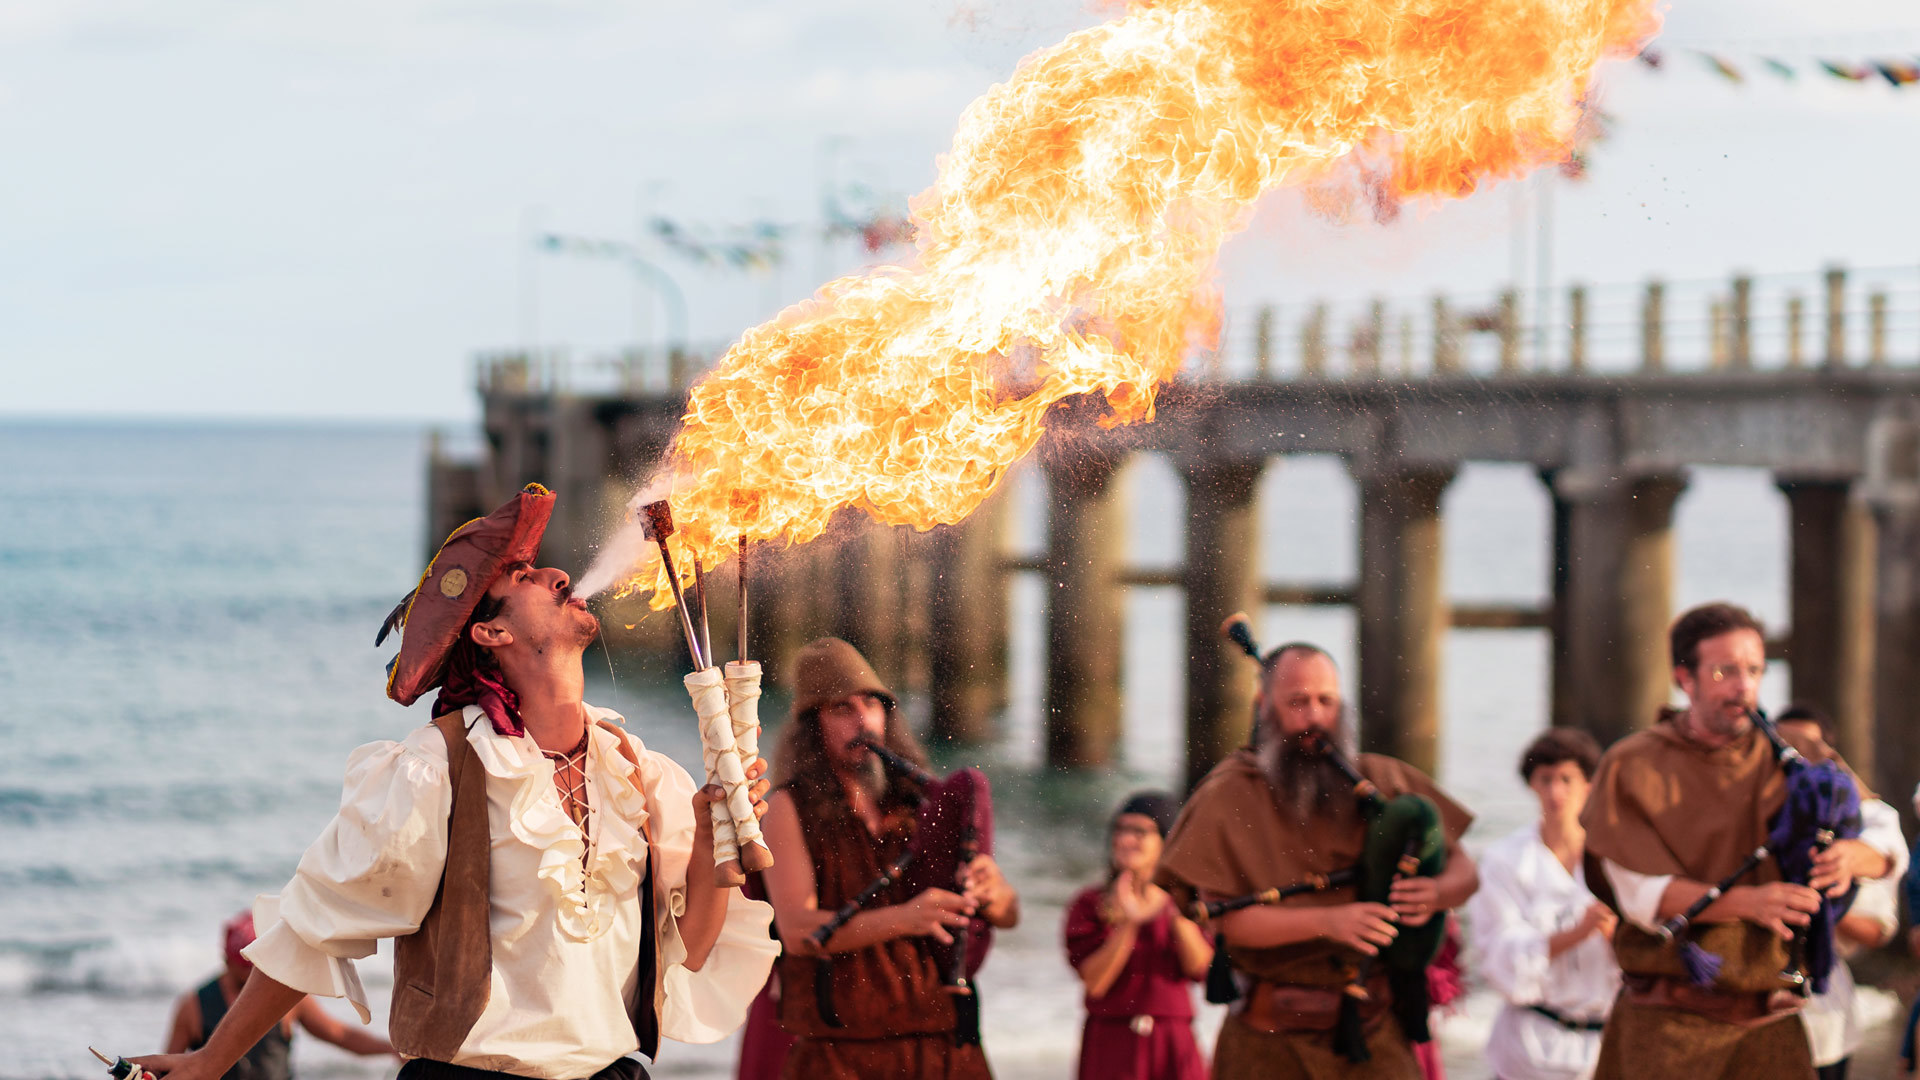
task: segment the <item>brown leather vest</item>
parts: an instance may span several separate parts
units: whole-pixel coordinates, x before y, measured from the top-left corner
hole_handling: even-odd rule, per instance
[[[821,1013],[816,980],[820,962],[788,950],[779,958],[781,1027],[794,1035],[817,1039],[871,1039],[953,1031],[956,1020],[952,998],[942,987],[936,963],[923,938],[898,938],[832,956],[830,968],[831,992],[840,1027],[827,1024]],[[804,809],[799,814],[814,872],[819,910],[832,911],[859,894],[910,843],[916,823],[912,811],[896,810],[883,820],[882,835],[876,840],[859,819],[844,811],[825,821],[811,821]],[[899,882],[873,900],[869,907],[897,904],[912,899],[905,885]]]
[[[490,838],[484,769],[471,751],[462,714],[455,711],[433,720],[447,744],[449,782],[452,792],[446,860],[441,885],[418,931],[395,940],[394,985],[389,1022],[389,1041],[403,1055],[450,1063],[487,1004],[492,976],[489,925]],[[657,935],[654,929],[654,891],[652,847],[650,834],[647,872],[639,887],[644,932],[635,998],[629,1010],[641,1051],[651,1058],[657,1055],[659,1036],[653,996],[657,981]],[[620,738],[620,751],[634,761],[630,746]]]

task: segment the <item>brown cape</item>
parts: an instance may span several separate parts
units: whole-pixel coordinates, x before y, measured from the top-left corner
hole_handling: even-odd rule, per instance
[[[1185,907],[1199,891],[1228,898],[1272,887],[1282,887],[1359,864],[1365,845],[1365,824],[1356,815],[1342,824],[1305,829],[1282,812],[1253,751],[1245,748],[1227,757],[1208,774],[1187,802],[1167,840],[1157,878]],[[1268,949],[1232,948],[1233,966],[1259,979],[1305,985],[1335,986],[1344,984],[1360,955],[1322,940]],[[1388,798],[1408,792],[1424,795],[1438,806],[1448,840],[1456,845],[1473,820],[1472,814],[1444,794],[1426,774],[1394,758],[1363,753],[1356,762],[1360,772]],[[1354,902],[1355,890],[1350,887],[1303,895],[1286,901],[1291,906],[1329,906]]]
[[[1766,840],[1769,822],[1785,801],[1784,772],[1765,736],[1756,729],[1722,748],[1709,749],[1685,737],[1669,711],[1655,726],[1619,741],[1602,757],[1583,815],[1589,881],[1604,901],[1615,903],[1597,860],[1606,859],[1631,872],[1654,876],[1677,876],[1711,885],[1719,882]],[[1790,985],[1778,976],[1789,960],[1785,943],[1766,929],[1742,922],[1695,924],[1692,939],[1725,962],[1716,985],[1727,990],[1770,991]],[[1664,943],[1656,936],[1622,921],[1613,940],[1618,961],[1626,973],[1685,977],[1678,943]],[[1766,884],[1782,880],[1777,862],[1769,857],[1739,884]],[[1804,753],[1817,750],[1790,739]]]

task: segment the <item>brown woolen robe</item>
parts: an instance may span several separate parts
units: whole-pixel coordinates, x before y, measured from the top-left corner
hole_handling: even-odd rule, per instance
[[[793,1080],[859,1080],[882,1077],[921,1078],[925,1080],[992,1080],[982,1047],[955,1043],[956,1011],[925,938],[896,938],[833,956],[830,972],[834,1010],[842,1025],[828,1026],[816,991],[819,960],[788,950],[779,960],[781,1026],[797,1039],[785,1060],[782,1075]],[[883,820],[880,836],[875,836],[860,819],[837,804],[831,814],[816,816],[799,798],[795,800],[814,872],[819,910],[833,911],[856,896],[911,843],[917,825],[912,811],[896,806]],[[904,883],[897,881],[868,908],[908,902],[913,897]]]
[[[1358,864],[1365,848],[1365,824],[1357,815],[1304,828],[1280,807],[1253,751],[1242,749],[1215,766],[1188,800],[1166,843],[1157,878],[1185,907],[1199,891],[1227,897],[1288,885]],[[1307,1080],[1416,1080],[1421,1074],[1406,1038],[1388,1015],[1368,1032],[1372,1061],[1357,1066],[1333,1051],[1331,1032],[1262,1033],[1229,1018],[1222,1029],[1213,1062],[1213,1076],[1225,1080],[1300,1078]],[[1354,951],[1319,940],[1287,946],[1259,949],[1228,945],[1234,968],[1259,980],[1307,986],[1345,986],[1362,957]],[[1457,843],[1474,818],[1440,790],[1426,774],[1391,757],[1363,753],[1355,764],[1386,798],[1412,791],[1434,800],[1449,842]],[[1356,889],[1349,887],[1294,897],[1285,903],[1300,907],[1329,906],[1356,901]]]
[[[1766,737],[1756,729],[1725,747],[1710,749],[1688,739],[1674,721],[1677,713],[1665,712],[1655,726],[1619,741],[1601,760],[1583,816],[1589,881],[1604,901],[1614,903],[1600,860],[1646,876],[1677,876],[1711,885],[1719,882],[1765,841],[1770,820],[1785,802],[1785,776]],[[1813,1070],[1803,1027],[1790,1012],[1756,1026],[1725,1023],[1678,1010],[1631,1005],[1622,996],[1605,1033],[1596,1079],[1701,1080],[1735,1076],[1812,1077]],[[1787,943],[1763,927],[1737,921],[1693,924],[1691,939],[1724,961],[1714,986],[1726,991],[1764,993],[1790,988],[1780,974],[1789,961]],[[1678,941],[1670,943],[1622,920],[1613,936],[1616,958],[1625,974],[1686,978]],[[1766,884],[1782,880],[1777,862],[1769,857],[1738,884]],[[1812,757],[1813,746],[1795,746]]]

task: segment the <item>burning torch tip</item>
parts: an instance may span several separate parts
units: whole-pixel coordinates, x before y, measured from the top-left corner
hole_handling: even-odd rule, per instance
[[[640,523],[646,539],[660,543],[672,535],[674,531],[671,508],[669,502],[663,499],[643,505],[640,509]]]

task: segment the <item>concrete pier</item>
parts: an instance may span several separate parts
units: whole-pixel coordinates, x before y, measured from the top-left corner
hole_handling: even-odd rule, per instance
[[[1358,617],[1361,741],[1363,750],[1395,756],[1429,773],[1437,771],[1439,730],[1440,650],[1449,618],[1443,589],[1440,500],[1453,475],[1451,469],[1390,467],[1361,475],[1360,566],[1356,603]]]
[[[1887,272],[1834,270],[1779,288],[1777,278],[1573,288],[1561,308],[1496,290],[1476,297],[1264,304],[1232,321],[1221,343],[1160,392],[1152,424],[1099,428],[1100,401],[1065,402],[1037,456],[1052,491],[1046,556],[1018,566],[1046,575],[1045,760],[1062,769],[1115,764],[1121,739],[1125,589],[1142,585],[1185,590],[1186,696],[1169,717],[1189,781],[1246,739],[1254,670],[1216,636],[1224,615],[1267,605],[1350,606],[1355,612],[1363,744],[1436,768],[1443,721],[1439,673],[1446,634],[1456,627],[1545,632],[1551,657],[1552,719],[1613,739],[1648,724],[1673,690],[1664,634],[1675,612],[1673,512],[1693,466],[1743,467],[1771,472],[1792,509],[1792,691],[1835,714],[1842,751],[1878,790],[1900,802],[1920,777],[1920,368],[1913,363],[1912,310]],[[1011,564],[1002,549],[1012,501],[1002,493],[962,526],[914,536],[852,520],[798,550],[769,545],[754,567],[753,650],[780,684],[794,649],[825,632],[849,636],[901,690],[927,687],[934,742],[986,742],[1007,699]],[[429,454],[427,545],[529,481],[545,482],[562,496],[548,545],[557,561],[577,560],[666,451],[684,409],[683,383],[584,390],[551,357],[501,356],[481,365],[484,448],[477,462]],[[1442,583],[1442,492],[1467,462],[1518,462],[1539,473],[1552,501],[1551,547],[1551,603],[1448,606]],[[1347,462],[1358,491],[1358,573],[1352,581],[1265,581],[1259,571],[1256,492],[1263,467],[1294,454],[1335,455]],[[1131,456],[1163,453],[1187,484],[1185,565],[1129,568],[1119,478]],[[679,655],[673,620],[635,614],[633,632],[608,625],[617,646]],[[1566,311],[1558,327],[1521,326],[1523,311]],[[1553,357],[1518,348],[1526,340],[1566,349]],[[699,366],[684,353],[675,380]]]
[[[1855,484],[1846,481],[1781,479],[1779,485],[1790,507],[1790,574],[1792,634],[1788,650],[1794,700],[1812,705],[1831,715],[1837,730],[1838,750],[1861,775],[1873,775],[1875,747],[1873,715],[1875,570],[1878,528],[1866,504],[1854,495]]]
[[[1202,460],[1181,462],[1180,471],[1186,487],[1187,545],[1184,575],[1187,683],[1185,778],[1191,787],[1219,760],[1248,741],[1257,670],[1240,649],[1221,638],[1221,622],[1235,611],[1247,611],[1257,619],[1263,598],[1258,555],[1257,487],[1266,465],[1263,461],[1221,462]]]
[[[1686,483],[1672,474],[1618,478],[1568,469],[1553,476],[1555,549],[1566,562],[1555,571],[1554,624],[1557,638],[1554,691],[1555,723],[1583,727],[1607,743],[1653,723],[1659,707],[1668,701],[1673,678],[1665,633],[1673,615],[1673,509]]]
[[[875,672],[889,687],[904,689],[908,649],[904,600],[905,569],[902,554],[902,530],[876,526],[859,519],[854,534],[834,548],[834,591],[836,598],[830,632],[852,643],[868,660]]]
[[[1112,765],[1118,752],[1120,728],[1124,595],[1120,579],[1124,549],[1124,523],[1118,479],[1120,458],[1076,447],[1041,449],[1051,499],[1047,556],[1048,575],[1045,734],[1047,763],[1057,769]]]
[[[929,632],[928,657],[931,706],[929,741],[950,744],[980,744],[994,736],[993,716],[1003,701],[1006,680],[1009,584],[1004,566],[1008,492],[996,493],[967,520],[955,526],[942,526],[929,534]]]

